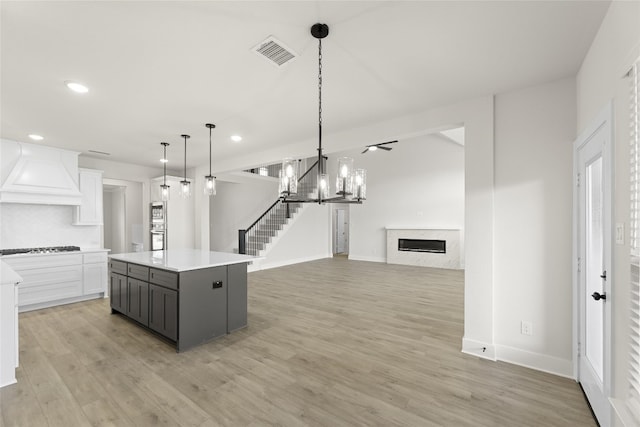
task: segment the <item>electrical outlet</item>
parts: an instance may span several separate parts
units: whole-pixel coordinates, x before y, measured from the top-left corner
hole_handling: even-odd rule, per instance
[[[528,321],[521,321],[521,334],[529,336],[533,335],[533,327],[532,322]]]

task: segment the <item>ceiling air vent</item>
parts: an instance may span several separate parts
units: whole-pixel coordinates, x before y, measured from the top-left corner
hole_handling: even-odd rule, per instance
[[[279,67],[293,60],[297,55],[294,51],[283,44],[283,43],[271,36],[254,47],[252,50],[262,57],[266,59],[271,63]]]

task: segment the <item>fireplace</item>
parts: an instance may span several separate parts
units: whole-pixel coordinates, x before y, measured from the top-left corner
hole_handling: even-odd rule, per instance
[[[398,250],[401,251],[420,252],[439,253],[446,254],[446,240],[411,239],[399,238],[398,241]]]
[[[386,261],[390,264],[398,264],[453,269],[464,269],[462,256],[463,252],[461,230],[457,229],[418,228],[408,227],[386,227],[387,245]]]

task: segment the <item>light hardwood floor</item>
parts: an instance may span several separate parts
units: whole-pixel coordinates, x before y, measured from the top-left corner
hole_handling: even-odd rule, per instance
[[[504,363],[483,360],[460,353],[463,330],[463,272],[352,261],[334,258],[249,274],[249,328],[177,355],[172,347],[118,315],[110,315],[108,300],[98,300],[20,314],[20,362],[17,384],[0,389],[0,426],[82,426],[86,425],[247,426],[275,425],[288,426],[595,426],[578,384],[571,380]]]

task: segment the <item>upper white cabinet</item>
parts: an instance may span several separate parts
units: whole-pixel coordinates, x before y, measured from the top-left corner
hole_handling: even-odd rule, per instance
[[[81,195],[78,189],[78,152],[54,148],[33,144],[4,140],[0,140],[0,202],[5,203],[79,205],[81,201]]]
[[[82,196],[80,205],[75,208],[73,225],[103,225],[103,200],[102,171],[97,170],[85,169],[79,168],[79,186]]]

